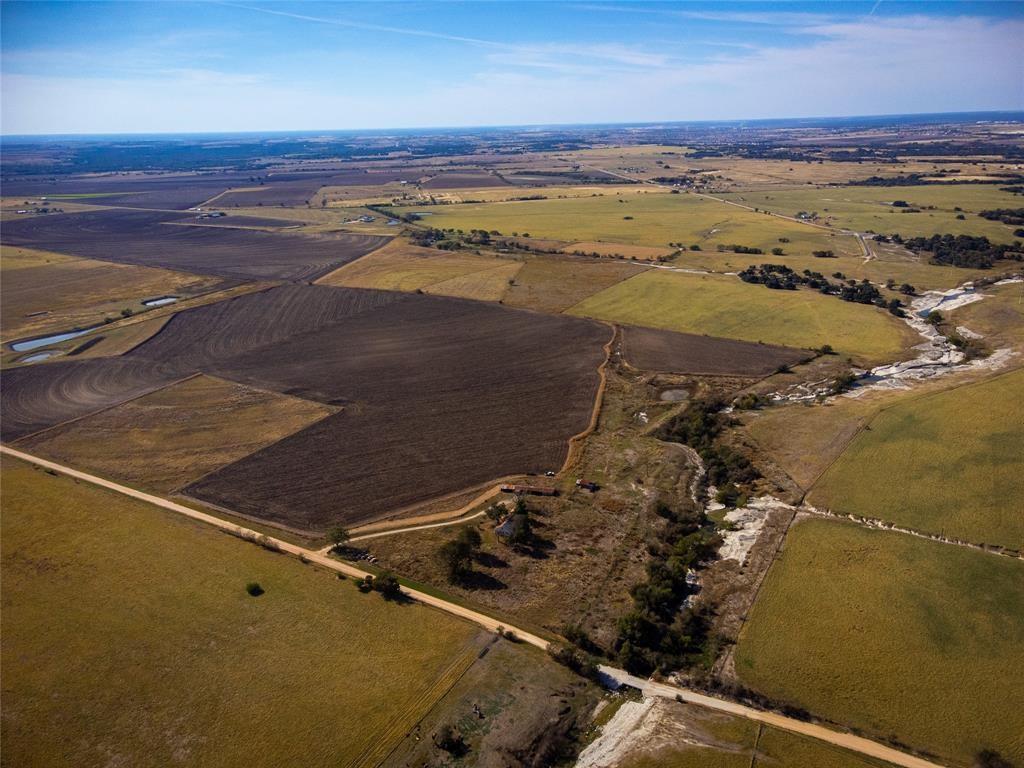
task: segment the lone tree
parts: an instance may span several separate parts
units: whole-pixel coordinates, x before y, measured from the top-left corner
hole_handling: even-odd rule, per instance
[[[339,525],[331,528],[328,532],[328,538],[334,546],[334,548],[338,548],[347,543],[350,539],[350,535],[348,531],[345,527]]]
[[[479,532],[474,528],[464,528],[455,539],[447,542],[439,548],[438,555],[445,569],[448,580],[453,583],[461,581],[471,572],[472,564],[482,542]]]
[[[468,750],[462,736],[456,729],[449,725],[443,725],[434,736],[434,742],[437,747],[455,756],[461,756]]]
[[[985,749],[976,754],[974,765],[975,768],[1013,768],[1012,764],[1006,760],[996,751],[989,749]]]
[[[373,580],[373,589],[378,592],[387,599],[398,599],[401,595],[401,587],[396,577],[389,571],[384,571]]]

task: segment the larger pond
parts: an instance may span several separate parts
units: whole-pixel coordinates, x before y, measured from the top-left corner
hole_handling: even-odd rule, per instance
[[[101,326],[93,326],[88,328],[61,333],[17,342],[11,343],[11,349],[18,352],[29,351],[61,342],[87,334]]]

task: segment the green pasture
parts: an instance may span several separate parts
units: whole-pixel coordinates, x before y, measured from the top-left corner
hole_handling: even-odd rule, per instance
[[[900,357],[909,345],[917,342],[915,335],[901,321],[874,307],[845,302],[810,290],[776,291],[743,282],[732,276],[704,275],[651,269],[586,298],[568,310],[572,314],[628,324],[804,348],[818,348],[827,343],[841,354],[850,355],[863,363],[886,361]]]
[[[504,235],[529,233],[532,237],[568,241],[598,241],[662,247],[671,243],[698,244],[705,249],[734,244],[760,248],[767,254],[780,244],[779,238],[788,238],[790,242],[783,245],[795,253],[810,254],[812,250],[830,249],[857,254],[858,247],[852,238],[833,237],[823,230],[690,194],[673,194],[667,192],[654,194],[603,196],[583,198],[399,207],[391,209],[396,213],[428,213],[419,223],[438,228],[497,230]]]
[[[874,417],[811,489],[809,502],[843,512],[887,520],[903,526],[978,543],[996,544],[1024,551],[1024,415],[1024,369],[984,381],[890,406]]]
[[[895,738],[912,747],[933,752],[943,759],[967,765],[981,749],[994,749],[1016,764],[1024,759],[1024,665],[1020,664],[1024,637],[1024,563],[1011,558],[835,520],[809,519],[792,526],[783,550],[769,572],[734,650],[737,674],[744,684],[776,700],[805,708],[811,713],[858,729],[874,738]]]

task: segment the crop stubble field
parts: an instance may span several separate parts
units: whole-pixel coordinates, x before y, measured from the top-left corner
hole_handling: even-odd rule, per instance
[[[263,391],[201,375],[181,383],[42,433],[18,444],[24,450],[106,476],[115,476],[131,485],[167,493],[219,467],[236,460],[333,413],[335,409],[316,402]]]
[[[845,521],[808,519],[792,526],[781,555],[773,565],[741,633],[736,650],[736,670],[742,682],[760,692],[878,736],[897,734],[904,743],[965,763],[987,747],[1014,761],[1024,758],[1024,670],[1019,661],[1024,635],[1024,566],[1017,560],[890,532],[866,529]]]
[[[318,284],[347,287],[405,291],[421,290],[426,293],[484,300],[499,301],[523,264],[519,261],[455,252],[446,252],[415,246],[396,238],[383,247],[319,279]]]

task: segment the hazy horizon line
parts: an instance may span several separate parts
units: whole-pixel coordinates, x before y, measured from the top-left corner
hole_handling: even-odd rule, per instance
[[[539,130],[545,129],[638,127],[643,128],[714,124],[733,125],[749,123],[794,123],[810,121],[828,121],[882,119],[997,115],[1010,117],[1009,122],[1024,122],[1024,109],[995,109],[933,112],[891,113],[874,113],[843,115],[816,115],[781,117],[763,117],[720,119],[713,118],[646,121],[555,123],[450,125],[427,125],[408,127],[318,128],[302,129],[255,129],[250,131],[212,130],[178,132],[36,133],[5,133],[0,126],[0,140],[25,139],[79,139],[117,137],[257,136],[266,135],[319,135],[373,133],[413,133],[418,132],[528,129]]]

